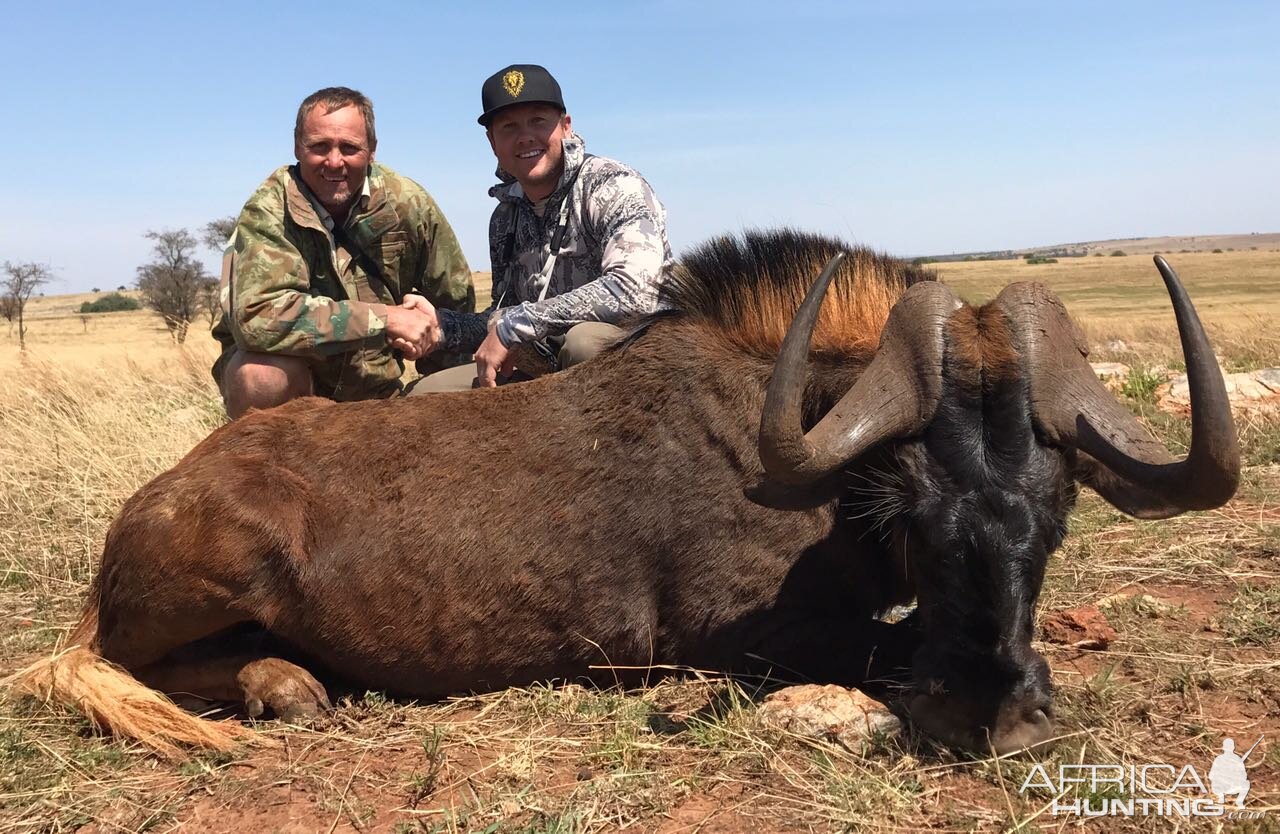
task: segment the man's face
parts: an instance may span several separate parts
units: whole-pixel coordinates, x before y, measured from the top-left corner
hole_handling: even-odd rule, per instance
[[[493,150],[501,167],[517,179],[530,199],[541,199],[549,195],[555,188],[563,167],[562,139],[571,133],[571,119],[567,113],[562,113],[556,106],[541,104],[520,104],[507,107],[494,116],[487,132]]]
[[[356,197],[361,193],[374,150],[369,146],[364,118],[356,106],[347,106],[325,113],[323,103],[313,107],[304,119],[301,139],[295,148],[295,156],[299,162],[302,179],[326,210],[336,217],[342,217]]]

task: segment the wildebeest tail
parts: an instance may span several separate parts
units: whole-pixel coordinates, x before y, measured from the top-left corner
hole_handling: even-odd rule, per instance
[[[52,654],[4,679],[0,684],[49,704],[55,703],[80,711],[97,727],[118,737],[135,740],[159,754],[169,758],[182,758],[184,748],[230,750],[250,732],[235,722],[205,720],[182,709],[161,693],[146,686],[123,669],[100,656],[91,647],[97,628],[97,608],[92,604],[64,645]]]

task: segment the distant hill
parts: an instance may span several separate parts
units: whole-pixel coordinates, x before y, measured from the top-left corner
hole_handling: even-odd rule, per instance
[[[1193,252],[1267,250],[1280,251],[1280,232],[1261,233],[1128,238],[1058,244],[1017,249],[962,253],[928,256],[918,259],[927,262],[947,262],[977,260],[997,260],[1023,258],[1029,256],[1054,257],[1084,257],[1099,254],[1106,256],[1116,252],[1127,254],[1162,254]]]

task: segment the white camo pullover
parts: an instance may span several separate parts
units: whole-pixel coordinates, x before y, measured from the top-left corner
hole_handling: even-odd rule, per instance
[[[502,181],[488,192],[500,202],[491,216],[489,235],[494,303],[483,313],[469,314],[440,310],[445,349],[473,353],[485,336],[487,319],[497,311],[496,332],[506,347],[561,334],[582,321],[617,323],[627,318],[651,314],[660,308],[659,287],[665,270],[674,262],[667,237],[665,209],[647,182],[635,170],[618,161],[585,153],[584,139],[572,133],[563,140],[564,171],[540,218],[515,178],[500,168],[496,173]],[[567,224],[545,298],[539,302],[540,278],[565,199],[569,201]]]

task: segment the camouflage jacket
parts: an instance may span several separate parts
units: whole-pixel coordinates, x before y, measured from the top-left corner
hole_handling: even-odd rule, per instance
[[[616,323],[630,316],[649,314],[658,309],[660,279],[673,260],[665,229],[666,211],[647,182],[632,168],[614,160],[587,154],[582,137],[572,134],[563,140],[565,166],[559,184],[546,202],[543,217],[539,217],[517,181],[500,167],[496,173],[502,181],[488,192],[500,202],[491,216],[489,235],[493,282],[493,303],[487,314],[502,307],[496,326],[499,337],[507,347],[560,334],[584,320]],[[446,348],[474,352],[486,332],[475,317],[442,317]],[[544,301],[538,301],[541,276],[564,201],[569,200],[568,222]]]
[[[219,379],[231,349],[310,357],[318,393],[341,401],[386,396],[399,391],[403,366],[386,341],[387,306],[399,304],[407,292],[419,292],[439,308],[474,311],[475,299],[469,268],[449,224],[430,196],[416,183],[375,162],[370,169],[365,193],[340,228],[328,229],[333,222],[311,199],[296,166],[281,167],[248,199],[225,251],[220,291],[222,314],[213,331],[223,346],[223,355],[213,369]],[[449,357],[433,357],[437,361],[422,371],[438,369]]]

